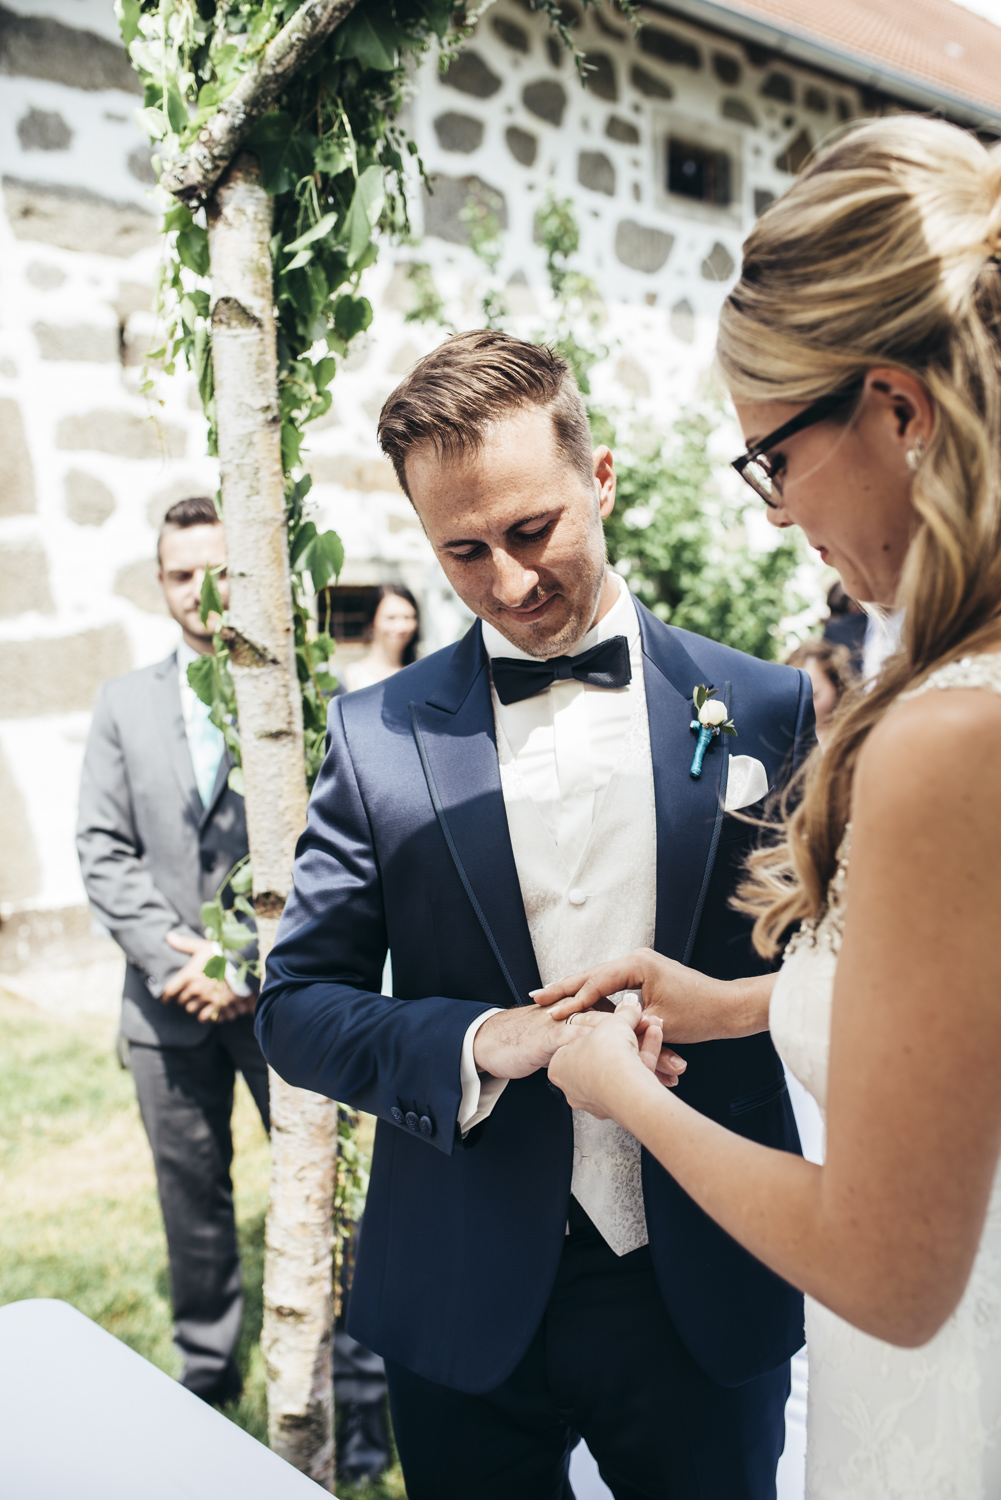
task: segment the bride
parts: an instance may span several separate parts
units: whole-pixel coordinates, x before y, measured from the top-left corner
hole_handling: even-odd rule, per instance
[[[807,1491],[812,1500],[969,1500],[1001,1496],[1001,916],[1001,159],[955,126],[903,116],[859,127],[822,153],[749,236],[741,278],[722,311],[718,353],[749,447],[735,465],[764,501],[776,526],[798,525],[856,598],[907,610],[902,646],[872,690],[848,701],[810,762],[777,842],[753,855],[740,900],[754,915],[757,950],[775,956],[794,927],[777,976],[725,984],[644,951],[549,987],[535,998],[573,1022],[549,1072],[574,1107],[616,1119],[646,1146],[706,1212],[773,1270],[806,1292],[810,1367]],[[791,1072],[813,1093],[826,1115],[827,1155],[822,1167],[744,1140],[657,1085],[659,1046],[745,1035],[768,1027]],[[628,1001],[612,1016],[584,1012],[603,996],[641,986],[644,1009]]]

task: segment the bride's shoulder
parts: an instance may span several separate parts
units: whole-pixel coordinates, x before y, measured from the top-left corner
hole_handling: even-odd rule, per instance
[[[882,802],[922,798],[945,799],[968,797],[971,786],[981,795],[995,795],[1001,805],[1001,759],[997,750],[1001,729],[1001,653],[952,663],[929,677],[916,691],[903,694],[873,729],[860,753],[855,778],[855,795],[866,800],[871,796]]]

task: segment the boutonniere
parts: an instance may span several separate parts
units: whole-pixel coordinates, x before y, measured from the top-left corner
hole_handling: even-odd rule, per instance
[[[721,733],[736,737],[737,732],[731,719],[727,718],[727,709],[724,703],[715,699],[716,688],[699,685],[694,690],[693,699],[696,717],[691,721],[690,729],[699,733],[689,775],[697,779],[702,775],[704,755],[713,738]]]

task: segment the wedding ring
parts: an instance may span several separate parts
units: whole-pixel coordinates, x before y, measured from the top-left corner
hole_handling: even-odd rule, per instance
[[[566,1019],[565,1024],[570,1027],[576,1017],[577,1013],[574,1013]]]

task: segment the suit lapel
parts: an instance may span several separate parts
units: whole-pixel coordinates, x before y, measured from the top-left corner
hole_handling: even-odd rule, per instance
[[[180,792],[185,813],[196,829],[201,824],[203,809],[196,783],[182,715],[178,682],[177,660],[175,654],[162,663],[155,678],[155,707],[158,720],[158,728]]]
[[[690,951],[718,841],[728,760],[728,736],[718,735],[706,756],[702,776],[695,780],[688,774],[696,741],[691,729],[693,689],[706,678],[676,635],[639,608],[645,667],[645,682],[653,764],[657,835],[657,908],[655,950],[665,955],[685,962]],[[723,697],[724,683],[715,683],[719,693]]]
[[[500,778],[487,660],[478,621],[458,646],[441,684],[413,707],[425,751],[456,852],[522,1002],[529,1003],[528,991],[541,985],[526,917],[510,838]]]

